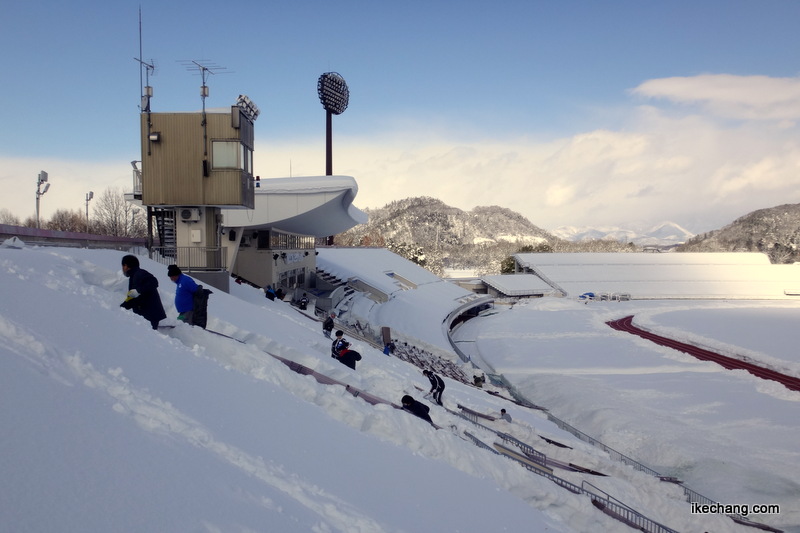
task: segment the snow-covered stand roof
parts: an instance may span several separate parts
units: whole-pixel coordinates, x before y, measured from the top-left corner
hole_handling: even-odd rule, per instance
[[[558,291],[539,277],[531,274],[506,274],[504,275],[489,275],[481,277],[481,281],[501,294],[514,297],[552,295]]]
[[[733,298],[774,299],[789,298],[800,289],[800,265],[772,265],[766,255],[758,253],[530,253],[514,255],[517,263],[524,271],[535,274],[572,297],[588,292],[596,293],[628,294],[635,299],[690,298]]]
[[[224,220],[223,225],[228,228],[243,227],[253,229],[277,228],[292,233],[322,237],[336,234],[368,221],[368,215],[351,204],[359,191],[356,180],[349,176],[315,176],[309,177],[274,178],[261,180],[260,187],[255,190],[255,209],[223,209]]]
[[[427,270],[383,248],[320,248],[317,263],[318,267],[342,280],[358,280],[383,293],[387,297],[385,302],[378,303],[364,295],[356,297],[348,311],[374,328],[386,326],[402,331],[413,331],[420,340],[442,348],[450,349],[450,344],[443,326],[454,312],[490,300],[485,296],[478,295],[451,282],[445,281]],[[426,309],[426,313],[420,313],[418,309]]]

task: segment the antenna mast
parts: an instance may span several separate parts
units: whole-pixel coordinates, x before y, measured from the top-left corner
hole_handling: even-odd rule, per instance
[[[155,72],[155,68],[154,64],[145,62],[142,58],[142,23],[141,6],[139,9],[139,58],[134,58],[140,65],[140,112],[147,113],[147,139],[148,156],[151,155],[151,131],[152,125],[150,116],[151,112],[150,101],[153,95],[153,90],[149,83],[150,74]],[[143,70],[145,77],[145,83],[143,86]]]
[[[141,103],[140,107],[142,112],[150,112],[150,100],[153,93],[149,81],[150,74],[155,72],[155,66],[152,62],[148,63],[143,60],[142,45],[142,21],[141,8],[139,8],[139,58],[134,58],[140,65],[140,93]],[[143,70],[145,77],[145,82],[143,86]]]
[[[203,170],[204,176],[208,176],[207,162],[206,158],[208,154],[207,126],[205,100],[209,95],[209,89],[206,83],[209,75],[215,74],[221,70],[226,70],[226,68],[215,64],[209,63],[208,60],[183,60],[179,62],[184,64],[189,71],[199,68],[202,79],[202,83],[200,92],[202,104],[202,118],[204,153]]]

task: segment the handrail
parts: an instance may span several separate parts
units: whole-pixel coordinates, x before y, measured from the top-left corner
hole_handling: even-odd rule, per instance
[[[632,467],[637,470],[644,472],[657,477],[661,477],[661,474],[637,461],[617,451],[598,440],[586,434],[547,411],[546,413],[548,420],[554,422],[558,427],[571,433],[581,440],[601,449],[609,454],[612,458],[622,462]]]
[[[175,264],[183,269],[196,271],[209,270],[224,270],[227,266],[227,248],[221,247],[183,246],[178,247],[172,246],[158,246],[151,249],[150,258],[155,261],[164,265]]]
[[[603,497],[585,488],[557,476],[548,470],[540,469],[511,455],[501,454],[523,466],[528,470],[546,478],[563,488],[571,492],[588,496],[596,507],[611,517],[649,533],[676,533],[678,532],[647,517],[607,494]],[[513,443],[522,449],[528,459],[533,463],[546,466],[546,456],[532,447],[507,434],[492,429],[476,421],[478,417],[471,413],[449,411],[493,433],[502,439]],[[484,448],[489,447],[484,443],[466,431],[464,433],[478,446]]]
[[[523,442],[508,434],[501,432],[495,432],[504,441],[512,443],[522,450],[523,452],[530,460],[543,466],[547,466],[547,456],[526,443]]]

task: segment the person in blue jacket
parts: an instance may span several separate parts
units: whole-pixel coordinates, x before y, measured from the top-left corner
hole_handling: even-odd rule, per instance
[[[142,316],[150,322],[153,329],[157,329],[159,321],[167,317],[158,292],[158,280],[149,272],[141,268],[137,257],[133,255],[125,255],[121,261],[122,270],[124,275],[129,278],[127,298],[120,306]]]
[[[178,319],[191,325],[193,324],[194,294],[198,290],[198,286],[192,278],[183,273],[177,265],[168,265],[168,277],[177,285],[175,295],[175,305],[179,314]]]

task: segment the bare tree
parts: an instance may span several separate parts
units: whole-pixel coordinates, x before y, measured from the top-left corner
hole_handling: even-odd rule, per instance
[[[50,230],[54,230],[76,232],[83,232],[86,227],[85,218],[79,209],[72,211],[65,209],[59,209],[54,214],[49,221],[45,222],[43,227]]]
[[[3,224],[19,226],[20,224],[20,219],[12,213],[6,208],[2,208],[0,211],[0,224]]]
[[[146,217],[142,209],[125,200],[123,192],[117,188],[107,188],[97,199],[94,205],[92,227],[100,234],[115,236],[136,237],[146,237]]]

